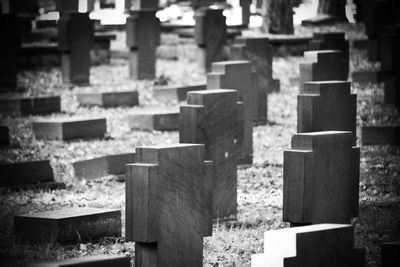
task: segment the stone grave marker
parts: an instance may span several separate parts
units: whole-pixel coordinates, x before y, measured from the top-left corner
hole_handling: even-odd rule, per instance
[[[304,83],[304,89],[302,94],[298,95],[297,100],[297,133],[314,132],[335,130],[340,131],[353,131],[353,145],[356,145],[356,117],[357,95],[351,93],[351,83],[344,81],[323,81],[321,82],[308,82]]]
[[[109,266],[118,267],[131,267],[131,257],[124,255],[97,255],[95,256],[85,256],[87,257],[69,259],[61,261],[49,262],[33,262],[28,264],[27,267],[111,267]]]
[[[127,122],[130,128],[136,130],[148,130],[153,131],[151,130],[162,131],[175,131],[179,129],[179,112],[155,111],[147,111],[143,112],[137,113],[127,115]]]
[[[21,43],[21,37],[19,33],[19,26],[17,16],[14,14],[0,14],[0,31],[2,35],[2,40],[0,43],[0,92],[16,91],[17,85],[17,79],[18,69],[17,64],[18,60],[18,55]]]
[[[146,9],[144,10],[137,10],[131,11],[126,23],[127,45],[130,51],[129,56],[130,77],[133,79],[154,79],[156,76],[156,49],[160,42],[160,23],[155,14],[157,10],[153,9]]]
[[[252,134],[253,120],[257,120],[257,101],[256,103],[257,91],[253,85],[252,68],[250,61],[224,61],[222,62],[214,62],[212,65],[212,72],[207,74],[207,89],[233,89],[238,91],[240,101],[244,102],[244,137],[242,145],[242,151],[238,161],[242,164],[251,164],[253,157],[253,136]]]
[[[195,19],[195,40],[198,47],[196,59],[198,60],[198,67],[206,71],[209,71],[211,67],[212,62],[220,61],[224,59],[223,52],[223,48],[226,42],[227,36],[227,28],[225,20],[222,9],[212,9],[205,7],[196,9],[194,17]]]
[[[6,125],[4,125],[0,124],[0,145],[8,145],[10,144],[9,127]]]
[[[352,76],[351,74],[352,80],[353,82],[362,83],[379,83],[383,82],[384,78],[384,74],[378,71],[358,71],[356,72],[352,72]]]
[[[376,126],[363,126],[362,128],[361,137],[362,145],[400,145],[400,126],[387,126],[380,125]]]
[[[300,88],[299,92],[303,94],[303,86],[304,82],[313,81],[325,81],[332,80],[347,81],[347,75],[344,70],[345,70],[344,64],[342,60],[342,52],[337,50],[320,50],[318,51],[308,51],[304,52],[304,56],[305,62],[300,64]]]
[[[61,64],[63,83],[70,84],[68,83],[79,84],[89,84],[90,80],[90,68],[91,60],[90,53],[93,46],[94,38],[94,23],[89,17],[89,13],[74,13],[67,10],[60,9],[60,18],[58,24],[58,47],[62,54],[61,59]],[[70,1],[62,0],[63,5]]]
[[[0,164],[0,171],[2,174],[2,179],[0,179],[0,187],[15,187],[29,185],[41,184],[50,183],[54,182],[54,177],[52,168],[49,160],[42,160],[38,161],[31,161],[11,163],[4,163]]]
[[[392,267],[399,266],[400,264],[400,241],[393,241],[395,242],[390,242],[382,243],[381,246],[381,266],[384,267]]]
[[[187,104],[180,107],[180,128],[179,139],[180,143],[196,143],[205,145],[205,159],[214,162],[213,201],[213,217],[224,219],[237,214],[237,163],[240,155],[241,145],[243,138],[243,115],[242,104],[238,102],[238,94],[236,90],[213,89],[215,90],[209,90],[189,92],[188,95]]]
[[[77,94],[77,99],[80,105],[87,106],[101,106],[105,108],[110,108],[124,106],[135,106],[139,104],[138,95],[138,91],[123,91],[119,92],[114,92],[92,93],[81,93]]]
[[[154,88],[153,93],[153,97],[158,100],[163,101],[185,101],[187,96],[187,93],[190,91],[206,90],[206,84],[195,84],[197,85],[177,86],[158,86]]]
[[[309,51],[318,50],[338,50],[342,52],[342,59],[344,64],[345,70],[344,70],[347,76],[349,72],[349,42],[345,38],[345,32],[326,32],[324,33],[314,33],[312,39],[309,44]]]
[[[350,223],[351,219],[358,216],[359,194],[359,171],[360,153],[359,148],[352,147],[353,136],[352,132],[344,131],[327,131],[323,132],[304,133],[296,134],[292,137],[291,146],[291,150],[284,151],[283,186],[283,221],[289,222],[293,224],[343,223]]]
[[[251,261],[251,267],[263,267],[267,266],[276,267],[305,266],[310,267],[365,267],[365,253],[364,249],[354,249],[354,230],[352,225],[348,224],[317,224],[317,225],[271,230],[264,233],[264,254],[253,255]]]
[[[240,0],[239,3],[242,10],[241,14],[242,16],[242,24],[243,26],[247,26],[249,24],[251,13],[250,8],[250,4],[253,2],[250,0]]]
[[[65,208],[58,210],[47,211],[30,214],[16,215],[14,221],[15,236],[18,242],[35,244],[46,243],[55,244],[53,243],[66,244],[70,244],[78,242],[89,242],[90,240],[108,236],[121,236],[121,211],[114,209],[90,208]]]
[[[6,98],[0,99],[0,112],[9,115],[21,116],[26,115],[41,115],[53,113],[57,113],[61,112],[61,100],[60,96],[39,96],[35,97],[20,97]]]
[[[76,118],[53,118],[51,119],[37,119],[32,122],[32,126],[34,135],[36,139],[57,140],[89,139],[92,138],[103,138],[107,131],[106,120],[105,118],[78,119]]]
[[[196,144],[179,144],[170,146],[143,147],[136,150],[136,163],[127,165],[126,186],[126,240],[135,242],[135,266],[189,266],[198,267],[203,266],[203,237],[212,235],[212,162],[204,161],[204,145]]]

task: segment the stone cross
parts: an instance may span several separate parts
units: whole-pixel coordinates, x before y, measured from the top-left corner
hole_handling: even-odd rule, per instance
[[[342,58],[342,52],[337,50],[320,50],[316,51],[308,51],[304,52],[304,56],[305,62],[300,64],[300,88],[299,92],[303,94],[303,86],[304,82],[313,81],[317,81],[338,80],[343,81],[347,80],[347,75],[345,72],[344,64]]]
[[[317,224],[319,225],[306,226],[273,230],[268,231],[264,233],[264,254],[253,255],[251,261],[251,267],[258,267],[273,266],[280,267],[306,266],[309,267],[338,267],[365,267],[365,253],[364,249],[354,249],[354,230],[352,225],[346,224]]]
[[[180,106],[180,143],[197,143],[205,145],[205,158],[214,162],[213,201],[213,218],[225,218],[232,215],[236,217],[237,209],[237,163],[240,152],[243,135],[243,116],[242,104],[238,104],[238,95],[236,90],[214,89],[216,90],[208,90],[189,92],[187,99],[187,105]]]
[[[129,57],[130,77],[133,79],[154,79],[156,76],[156,49],[160,42],[160,23],[158,19],[155,15],[156,11],[155,9],[145,9],[139,10],[131,11],[126,23],[127,39],[127,45],[130,50]]]
[[[342,131],[353,131],[353,145],[356,145],[356,115],[357,95],[351,93],[351,83],[344,81],[324,81],[322,82],[308,82],[304,83],[304,87],[303,94],[298,95],[297,115],[297,132],[299,133],[325,131],[333,130]]]
[[[212,71],[207,76],[207,89],[233,89],[238,91],[240,101],[244,102],[244,137],[242,147],[242,152],[238,162],[245,164],[251,164],[253,157],[253,150],[252,146],[253,142],[252,131],[253,124],[252,121],[257,115],[257,101],[256,103],[257,91],[253,86],[252,67],[250,61],[225,61],[221,62],[214,62],[212,65]]]
[[[157,266],[161,267],[176,266],[189,266],[198,267],[202,266],[203,254],[203,237],[212,235],[212,162],[204,161],[204,145],[196,144],[178,144],[176,145],[137,148],[135,164],[127,164],[126,189],[126,240],[135,241],[135,266]]]
[[[225,44],[227,37],[227,28],[225,20],[222,9],[198,8],[195,13],[195,40],[198,47],[197,52],[198,67],[208,72],[211,66],[212,62],[223,60],[223,47]]]
[[[353,133],[346,131],[327,131],[325,132],[318,132],[295,134],[292,138],[291,150],[284,151],[283,190],[283,221],[290,222],[294,224],[339,223],[350,223],[351,219],[358,216],[359,192],[359,173],[360,155],[359,148],[352,147]]]

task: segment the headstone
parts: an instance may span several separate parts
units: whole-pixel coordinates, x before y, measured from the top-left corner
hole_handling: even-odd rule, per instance
[[[41,96],[37,97],[22,97],[6,98],[0,99],[0,112],[9,115],[21,116],[22,115],[41,115],[53,113],[57,113],[61,112],[61,100],[60,96]]]
[[[18,53],[20,48],[21,42],[21,38],[18,23],[17,16],[14,14],[0,14],[0,31],[2,36],[2,40],[0,43],[0,92],[16,91],[17,85],[17,78],[18,70],[17,66],[18,58]]]
[[[206,85],[204,84],[195,84],[197,85],[177,86],[158,86],[154,88],[153,93],[153,97],[158,100],[161,101],[185,101],[187,96],[187,93],[190,91],[206,90]]]
[[[310,132],[329,131],[333,130],[340,131],[353,131],[353,145],[356,145],[356,127],[357,95],[351,93],[351,83],[343,81],[324,81],[322,82],[308,82],[304,83],[304,87],[303,94],[298,95],[297,99],[298,103],[297,108],[297,132],[300,133]]]
[[[204,145],[194,144],[177,144],[179,145],[141,148],[136,149],[136,163],[127,165],[126,188],[126,241],[135,241],[135,266],[189,266],[198,267],[203,266],[203,237],[212,235],[212,162],[204,161]]]
[[[243,138],[243,116],[242,104],[238,102],[238,94],[236,90],[214,89],[216,90],[209,90],[189,92],[187,101],[187,105],[180,106],[180,132],[179,136],[180,143],[196,143],[205,145],[205,159],[214,162],[213,201],[213,217],[222,219],[237,215],[237,164]]]
[[[301,36],[297,35],[289,34],[276,34],[269,36],[269,41],[273,48],[273,56],[286,57],[292,55],[303,55],[304,52],[308,50],[309,46],[310,37]]]
[[[74,170],[75,178],[88,180],[103,177],[110,175],[121,175],[125,173],[125,165],[130,163],[134,163],[135,159],[135,153],[127,153],[125,154],[121,154],[109,155],[81,161],[74,162],[72,165]]]
[[[223,62],[216,62],[212,64],[212,71],[207,76],[207,89],[233,89],[238,91],[240,101],[244,102],[244,137],[242,145],[242,151],[238,161],[242,164],[251,164],[253,157],[253,140],[252,129],[253,125],[252,121],[257,117],[257,101],[256,103],[257,91],[253,86],[252,67],[250,61],[225,61]]]
[[[1,125],[0,123],[0,145],[8,145],[10,144],[9,127],[5,125]]]
[[[251,261],[251,266],[254,267],[274,266],[278,267],[302,266],[313,267],[365,267],[365,251],[362,249],[354,249],[354,230],[352,225],[342,224],[319,224],[317,225],[271,230],[264,233],[264,254],[253,255]]]
[[[94,33],[94,23],[89,17],[89,13],[74,13],[60,12],[60,18],[58,24],[58,41],[60,51],[62,51],[62,73],[63,83],[70,84],[68,83],[79,84],[89,84],[90,78],[90,66],[91,62],[90,53],[93,45]]]
[[[303,86],[304,83],[310,81],[326,81],[330,80],[345,81],[347,80],[347,73],[345,73],[345,69],[344,64],[342,60],[342,52],[335,50],[320,50],[318,51],[308,51],[304,53],[305,62],[300,64],[300,89],[299,91],[301,95],[304,89]]]
[[[361,83],[379,83],[383,82],[384,78],[384,74],[378,71],[359,71],[357,72],[352,72],[352,82]]]
[[[393,105],[398,109],[400,109],[400,70],[397,70],[397,73],[385,73],[384,76],[384,103]]]
[[[250,20],[250,16],[251,14],[250,9],[250,5],[252,1],[250,0],[240,0],[240,2],[239,3],[242,10],[241,14],[242,16],[242,25],[247,26],[249,24]]]
[[[114,92],[92,93],[81,93],[77,94],[77,99],[80,105],[87,106],[101,106],[105,108],[110,108],[124,106],[135,106],[139,104],[138,95],[137,91],[123,91],[119,92]]]
[[[150,111],[148,112],[144,112],[132,114],[127,115],[127,122],[130,128],[136,130],[148,130],[153,131],[151,130],[162,131],[175,131],[179,129],[179,112],[166,112]]]
[[[156,49],[160,42],[160,23],[155,14],[156,10],[147,9],[145,10],[139,10],[131,11],[126,23],[127,45],[130,50],[129,57],[130,77],[133,79],[154,79],[156,76]]]
[[[112,209],[90,208],[65,208],[58,210],[47,211],[30,214],[16,215],[14,221],[15,236],[18,242],[35,244],[46,243],[55,244],[53,243],[66,244],[71,244],[79,242],[87,242],[94,239],[108,236],[117,237],[121,237],[121,210]]]
[[[54,177],[52,168],[48,160],[42,160],[40,161],[31,161],[11,163],[4,163],[0,164],[0,173],[2,173],[2,177],[0,180],[0,187],[14,187],[28,185],[32,185],[42,183],[47,183],[54,182]]]
[[[390,242],[382,243],[381,246],[381,266],[384,267],[395,267],[400,265],[400,241],[396,241],[394,242]]]
[[[79,119],[73,118],[55,118],[53,119],[37,119],[32,122],[32,126],[34,135],[36,139],[57,140],[87,139],[96,138],[103,138],[107,131],[106,118]]]
[[[299,224],[338,223],[350,223],[351,219],[358,216],[359,194],[359,171],[360,153],[359,148],[352,147],[353,134],[351,132],[337,131],[328,131],[326,132],[319,132],[295,134],[292,138],[291,150],[284,151],[283,190],[283,221]]]
[[[224,59],[223,52],[223,48],[225,44],[227,37],[227,28],[225,20],[222,9],[199,8],[195,12],[195,40],[198,47],[197,50],[197,56],[198,64],[199,68],[209,72],[212,62],[220,61]]]
[[[381,126],[362,126],[361,140],[363,145],[400,145],[400,126],[386,126],[381,125]]]
[[[131,257],[124,255],[97,255],[95,256],[88,256],[80,258],[76,258],[53,262],[37,262],[29,263],[26,267],[111,267],[109,266],[118,267],[131,267]]]
[[[347,76],[349,72],[349,42],[345,38],[345,32],[330,32],[328,33],[314,33],[312,39],[309,44],[309,50],[338,50],[342,52],[342,59],[344,64],[345,70],[344,70]]]

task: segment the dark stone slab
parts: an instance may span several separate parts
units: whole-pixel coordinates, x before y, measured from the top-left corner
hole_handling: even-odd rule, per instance
[[[378,71],[361,71],[359,72],[353,72],[352,75],[352,82],[361,83],[380,83],[384,81],[384,74]]]
[[[208,90],[192,92],[188,94],[187,104],[180,107],[180,112],[179,143],[205,144],[205,159],[214,162],[213,171],[214,175],[213,184],[213,218],[227,219],[231,216],[236,217],[237,211],[237,166],[242,144],[244,127],[243,123],[242,104],[238,102],[238,92],[235,90],[213,89],[215,90]]]
[[[399,109],[400,109],[400,70],[397,70],[397,73],[389,73],[389,72],[384,74],[384,103],[393,105]]]
[[[361,135],[362,135],[361,139],[363,145],[400,145],[400,126],[363,126]]]
[[[176,86],[156,86],[153,91],[153,97],[158,100],[163,101],[185,101],[187,96],[187,93],[191,91],[205,90],[207,85],[203,84],[198,84],[198,85]]]
[[[117,107],[122,106],[133,106],[138,105],[138,91],[131,91],[127,92],[123,91],[124,92],[115,92],[93,93],[81,93],[77,94],[77,99],[80,105],[87,106],[101,106],[107,108]]]
[[[271,45],[272,45],[273,49],[273,56],[278,56],[299,55],[303,55],[304,52],[308,50],[308,44],[311,38],[311,37],[298,36],[294,35],[272,34],[268,36]]]
[[[95,256],[90,256],[79,258],[70,259],[61,261],[51,262],[36,262],[30,263],[26,266],[29,267],[85,267],[111,267],[109,266],[118,267],[131,267],[131,257],[124,255],[113,256],[115,255],[97,255]]]
[[[392,267],[399,266],[400,264],[400,241],[395,241],[397,242],[390,242],[382,243],[381,246],[381,266],[384,267]]]
[[[304,83],[304,93],[297,96],[297,133],[328,131],[351,131],[353,134],[353,145],[356,145],[356,118],[357,94],[351,94],[351,83],[343,81],[327,81],[323,82],[308,82]]]
[[[5,125],[1,125],[0,123],[0,145],[8,145],[10,144],[9,127]]]
[[[388,27],[384,33],[380,35],[379,44],[380,42],[380,52],[381,72],[400,72],[400,53],[399,49],[400,45],[400,27]]]
[[[52,182],[54,181],[53,171],[50,164],[49,160],[44,160],[42,161],[33,161],[13,163],[6,163],[0,164],[0,172],[2,173],[2,177],[0,181],[0,187],[7,187],[28,185],[32,185],[41,183]]]
[[[314,17],[307,19],[303,20],[301,23],[302,26],[312,26],[329,25],[333,24],[339,21],[337,17],[325,14],[319,14]]]
[[[65,244],[71,244],[79,242],[88,242],[94,239],[110,236],[117,237],[121,236],[121,210],[90,208],[65,208],[58,210],[48,211],[30,214],[18,215],[14,216],[14,226],[16,242],[36,244],[45,243],[52,244],[56,243]]]
[[[46,96],[44,97],[28,97],[14,98],[0,99],[0,112],[9,115],[14,115],[18,116],[23,115],[41,115],[53,113],[57,113],[61,112],[61,101],[60,96]]]
[[[179,112],[160,112],[154,111],[156,112],[151,112],[131,114],[127,115],[127,123],[131,129],[140,130],[144,130],[171,131],[175,131],[179,129]]]
[[[352,146],[353,136],[352,132],[336,131],[329,131],[327,132],[316,132],[295,134],[292,138],[291,150],[284,151],[283,184],[283,221],[294,223],[307,223],[311,224],[326,223],[350,223],[353,218],[358,216],[359,198],[359,176],[360,154],[359,148]]]
[[[60,119],[55,119],[38,119],[33,121],[32,124],[34,134],[36,139],[59,140],[85,139],[98,138],[103,138],[106,133],[106,118],[86,119],[76,119],[72,118]]]
[[[61,13],[78,13],[79,11],[79,0],[57,0],[55,1],[56,5],[56,10],[60,12]]]
[[[35,70],[36,69],[47,69],[53,67],[57,67],[61,66],[61,52],[58,48],[58,45],[54,43],[33,43],[29,44],[23,44],[20,51],[18,59],[18,67],[21,69]]]
[[[365,266],[365,249],[354,249],[354,227],[349,224],[318,224],[315,225],[281,229],[268,231],[264,233],[264,254],[252,255],[252,267],[260,267],[267,266],[272,262],[283,262],[279,266],[289,267],[290,266],[297,266],[318,267],[322,266],[361,267]]]
[[[365,24],[366,34],[370,37],[376,37],[382,33],[386,27],[395,23],[396,19],[396,15],[392,0],[378,0],[380,1],[373,0],[363,1],[366,3],[363,7],[363,19]]]
[[[203,266],[203,237],[212,235],[212,162],[204,161],[204,145],[196,144],[179,144],[168,146],[144,147],[136,150],[137,154],[136,163],[127,166],[126,185],[126,241],[135,241],[135,266],[156,266],[160,267],[169,266],[189,266],[198,267]]]

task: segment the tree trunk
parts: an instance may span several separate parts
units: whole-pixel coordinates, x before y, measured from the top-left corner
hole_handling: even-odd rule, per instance
[[[345,19],[346,17],[345,10],[346,4],[346,0],[319,0],[318,8],[317,13],[320,14],[324,14],[333,16],[340,19]]]
[[[263,22],[262,31],[275,34],[294,34],[293,19],[293,8],[294,0],[263,0],[262,10]]]

